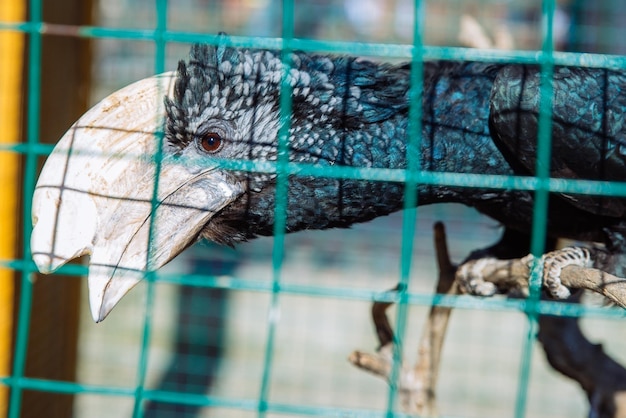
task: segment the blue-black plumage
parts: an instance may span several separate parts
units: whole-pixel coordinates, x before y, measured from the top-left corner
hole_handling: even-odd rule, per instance
[[[262,235],[273,235],[276,194],[275,173],[222,169],[216,161],[231,160],[278,161],[279,147],[278,135],[286,121],[288,162],[324,167],[407,169],[411,96],[419,99],[419,154],[413,157],[424,171],[511,176],[535,174],[541,79],[540,67],[532,65],[440,61],[423,63],[423,85],[411,87],[411,65],[381,63],[353,57],[316,55],[302,52],[283,53],[275,51],[194,45],[188,61],[180,61],[173,86],[153,91],[148,96],[158,101],[158,90],[165,96],[163,110],[153,110],[166,118],[163,140],[162,159],[156,167],[147,166],[145,173],[185,172],[160,179],[155,208],[148,204],[132,210],[138,214],[133,221],[110,222],[111,199],[121,206],[131,201],[147,202],[149,198],[124,198],[129,193],[109,190],[116,184],[131,185],[145,182],[116,171],[116,179],[89,183],[84,190],[90,195],[109,197],[106,204],[94,197],[97,225],[85,229],[95,232],[65,251],[56,223],[48,222],[34,233],[35,262],[48,272],[75,255],[100,253],[96,295],[92,300],[94,319],[101,320],[145,271],[160,267],[197,239],[203,238],[230,245]],[[591,68],[555,67],[552,83],[552,142],[550,175],[557,178],[619,181],[626,177],[625,154],[626,75],[619,71]],[[403,209],[405,183],[291,174],[288,182],[286,232],[349,226]],[[625,207],[623,198],[553,193],[550,198],[547,236],[604,242],[611,251],[623,253]],[[527,236],[533,221],[533,191],[490,189],[441,184],[417,184],[418,204],[461,202],[501,222],[506,229]],[[61,213],[68,204],[58,197],[67,189],[78,190],[70,176],[45,187],[48,175],[42,175],[37,190],[56,189],[54,198],[36,197],[37,220],[48,205],[57,205],[52,213]],[[161,122],[139,127],[121,117],[102,129],[128,131],[124,145],[131,148],[133,135],[141,137],[162,130]],[[132,111],[134,102],[131,98],[89,113],[90,123],[98,123],[100,114]],[[131,242],[109,257],[106,248],[112,244],[101,237],[119,234],[122,229]],[[280,94],[283,81],[290,87],[291,111],[287,121],[281,118]],[[69,133],[72,148],[89,142],[88,135],[74,127]],[[187,222],[177,218],[176,207],[188,210]],[[63,163],[83,167],[70,154]],[[146,232],[154,222],[157,235]],[[112,285],[116,276],[124,285]]]

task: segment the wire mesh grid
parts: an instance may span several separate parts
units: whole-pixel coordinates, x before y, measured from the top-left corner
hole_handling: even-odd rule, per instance
[[[531,389],[539,372],[535,342],[538,314],[581,316],[593,324],[625,316],[621,310],[581,305],[565,305],[539,301],[537,279],[529,300],[479,299],[467,297],[435,297],[431,291],[435,270],[415,255],[432,255],[428,242],[432,219],[443,217],[454,226],[449,234],[458,260],[475,246],[467,234],[496,238],[495,224],[459,207],[413,209],[415,184],[443,184],[471,187],[531,190],[536,194],[531,248],[536,255],[542,253],[546,227],[547,198],[550,192],[626,196],[624,183],[551,179],[544,163],[550,159],[550,79],[555,64],[624,68],[626,61],[622,56],[558,52],[554,50],[556,1],[544,1],[539,8],[538,41],[527,50],[499,51],[428,45],[424,31],[428,19],[425,1],[412,4],[412,43],[331,41],[299,36],[296,8],[303,6],[287,0],[273,5],[274,11],[262,37],[232,35],[225,41],[211,32],[172,29],[169,25],[178,9],[164,0],[158,0],[148,9],[150,25],[136,19],[138,27],[76,26],[74,35],[103,42],[122,41],[154,49],[152,66],[144,71],[158,74],[171,67],[168,56],[184,57],[189,42],[227,43],[231,46],[324,52],[412,61],[413,98],[420,98],[422,61],[432,59],[535,63],[541,66],[543,76],[538,159],[538,171],[536,177],[509,177],[421,171],[419,160],[410,160],[406,170],[303,166],[289,162],[285,151],[275,164],[236,162],[230,168],[276,172],[278,178],[275,238],[247,246],[239,253],[217,248],[193,248],[185,266],[174,264],[167,271],[151,274],[120,307],[122,321],[101,324],[95,333],[87,315],[80,327],[83,338],[76,382],[36,378],[25,374],[35,266],[30,262],[28,239],[24,240],[21,259],[3,260],[2,265],[22,274],[17,314],[12,374],[0,381],[10,389],[9,417],[19,417],[26,391],[43,391],[76,396],[76,416],[95,416],[95,411],[119,411],[134,416],[403,416],[397,407],[397,389],[382,382],[364,383],[369,377],[346,371],[345,358],[317,357],[315,353],[335,344],[338,353],[349,344],[374,345],[365,317],[368,303],[398,280],[405,285],[397,298],[396,329],[407,353],[414,336],[406,323],[433,304],[456,307],[474,322],[490,323],[487,328],[475,328],[478,334],[457,336],[452,329],[446,350],[452,351],[472,340],[467,358],[480,351],[486,368],[502,369],[493,378],[453,356],[451,379],[441,383],[442,399],[454,400],[470,389],[451,380],[476,381],[491,389],[516,376],[512,391],[497,395],[505,401],[497,405],[487,390],[469,395],[476,406],[469,416],[540,416],[528,398],[542,396]],[[324,176],[405,183],[407,208],[399,215],[357,228],[353,231],[313,233],[291,237],[285,234],[287,175]],[[58,29],[42,20],[43,1],[31,0],[28,21],[14,23],[0,22],[0,30],[25,33],[29,41],[27,128],[23,143],[8,145],[1,150],[23,155],[23,219],[29,220],[38,160],[52,150],[39,140],[42,39]],[[219,367],[190,345],[174,347],[186,354],[172,370],[167,368],[172,335],[185,332],[203,335],[203,346],[221,358]],[[181,322],[166,312],[173,293],[180,293],[178,303],[199,306]],[[413,147],[419,146],[420,100],[411,103]],[[585,406],[571,387],[572,406],[552,405],[567,417]],[[340,312],[346,323],[363,324],[350,329],[316,327],[312,322],[333,323]],[[605,35],[615,28],[605,25],[606,32],[596,29],[597,46],[603,42],[621,52],[615,37]],[[296,372],[275,359],[296,346]],[[588,16],[603,23],[619,5],[613,4]],[[286,85],[280,100],[282,117],[287,121],[291,104]],[[68,266],[62,271],[78,277],[86,272],[81,266]],[[503,335],[501,339],[480,342],[484,331]],[[463,417],[467,405],[442,409]],[[381,242],[380,236],[390,229],[397,232],[393,240]],[[169,385],[160,384],[165,373],[179,373]],[[114,89],[104,83],[95,94],[96,98]],[[549,417],[558,413],[546,407],[552,400],[539,403]],[[31,236],[30,222],[21,225],[23,237]],[[136,67],[130,64],[128,78],[139,78]],[[117,334],[116,347],[109,347],[111,334]],[[279,143],[286,147],[286,131],[281,132]],[[316,389],[321,385],[331,388],[319,396]],[[221,324],[205,322],[222,315]],[[122,1],[120,13],[133,5]],[[97,65],[106,68],[106,55]],[[302,265],[317,266],[303,272]],[[236,310],[233,306],[247,306],[248,310]]]

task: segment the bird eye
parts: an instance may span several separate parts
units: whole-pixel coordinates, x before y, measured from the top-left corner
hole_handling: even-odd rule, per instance
[[[221,149],[222,143],[222,139],[219,134],[214,132],[210,132],[202,137],[200,140],[200,145],[203,150],[209,153],[215,153]]]

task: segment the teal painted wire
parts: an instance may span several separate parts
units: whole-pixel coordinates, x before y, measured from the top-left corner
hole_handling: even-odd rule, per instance
[[[409,170],[344,167],[339,166],[321,167],[312,164],[294,163],[289,163],[281,169],[290,174],[304,176],[384,181],[405,182],[413,178],[419,184],[444,185],[463,187],[476,187],[500,189],[525,190],[536,190],[540,188],[546,188],[552,192],[575,194],[587,194],[597,196],[626,196],[626,182],[550,178],[541,180],[535,177],[510,176],[438,172],[413,172]],[[228,170],[251,171],[265,173],[277,173],[277,162],[238,160],[216,160],[216,164]],[[42,155],[48,155],[53,149],[51,144],[0,144],[0,151],[12,151],[18,153]],[[128,155],[120,158],[137,159],[140,155]]]
[[[28,78],[27,133],[27,153],[25,158],[23,190],[28,197],[24,197],[23,226],[23,237],[30,237],[32,229],[29,222],[32,203],[31,198],[35,183],[35,176],[37,169],[37,155],[30,152],[30,148],[39,142],[41,75],[42,38],[39,33],[30,33]],[[23,389],[19,384],[24,375],[27,356],[29,328],[32,306],[32,279],[34,274],[32,269],[22,269],[15,347],[8,414],[8,418],[16,418],[20,417]],[[40,0],[31,0],[30,5],[30,17],[32,22],[40,22],[42,18],[42,5]],[[26,256],[30,253],[29,239],[23,239],[23,252]]]
[[[43,144],[39,143],[35,144],[21,143],[8,144],[4,143],[5,144],[0,144],[0,152],[5,152],[5,151],[18,153],[19,154],[25,154],[37,156],[48,155],[52,152],[54,146],[49,144]]]
[[[175,403],[212,408],[225,408],[251,412],[257,410],[257,400],[241,398],[230,398],[200,394],[186,394],[182,395],[178,392],[159,390],[146,390],[143,397],[147,400],[166,403]],[[113,397],[134,397],[134,388],[108,386],[88,385],[69,382],[30,378],[24,378],[21,385],[24,389],[36,391],[64,394],[95,394]],[[304,416],[350,418],[384,418],[383,412],[364,409],[333,407],[329,407],[300,404],[272,403],[267,404],[267,411],[276,414],[287,414],[291,416]],[[410,418],[410,416],[403,414],[396,414],[395,418]],[[0,377],[0,383],[9,384],[8,379]],[[442,416],[439,418],[455,418]]]
[[[128,28],[113,28],[89,26],[73,26],[28,22],[15,23],[11,22],[0,22],[0,30],[12,30],[25,32],[86,38],[141,40],[153,42],[159,36],[168,42],[191,43],[195,42],[216,44],[219,39],[218,35],[189,31],[173,31],[167,30],[161,33],[154,30],[147,30]],[[304,39],[291,39],[287,45],[290,49],[316,52],[321,51],[328,53],[411,59],[413,45],[386,43],[373,43]],[[534,64],[541,61],[541,52],[524,50],[512,50],[508,51],[465,48],[455,47],[423,46],[422,50],[424,60],[468,60],[485,62]],[[555,51],[553,55],[554,65],[562,65],[622,69],[626,67],[626,56],[591,53],[559,52]],[[230,36],[229,46],[274,49],[279,49],[286,44],[282,38],[246,36]]]
[[[434,295],[430,293],[406,292],[408,304],[418,306],[442,306],[460,309],[499,311],[510,311],[525,312],[529,310],[527,301],[523,299],[515,300],[496,298],[478,298],[470,296],[450,296]],[[273,286],[271,281],[246,279],[233,276],[211,276],[196,274],[181,275],[177,274],[158,274],[158,282],[167,284],[205,288],[213,288],[237,291],[248,291],[266,293],[273,293]],[[281,283],[280,292],[284,294],[330,298],[357,301],[377,301],[399,303],[399,296],[394,292],[380,292],[380,289],[356,289],[352,287],[335,287]],[[626,319],[626,310],[619,308],[597,307],[548,301],[542,301],[537,310],[541,314],[564,316],[615,319]],[[0,260],[0,266],[16,270],[34,269],[34,265],[31,261],[17,260]],[[57,274],[83,276],[88,272],[85,266],[77,265],[66,265],[59,269]]]
[[[538,181],[538,187],[535,191],[535,201],[533,213],[533,219],[531,251],[535,256],[541,256],[545,249],[545,245],[547,222],[547,214],[549,191],[547,186],[550,175],[551,141],[552,117],[552,104],[553,88],[552,83],[554,71],[554,65],[551,58],[553,47],[552,25],[555,5],[553,0],[544,0],[543,14],[546,28],[544,32],[543,53],[544,57],[541,61],[540,102],[538,128],[536,174]],[[541,284],[540,275],[531,275],[531,295],[538,300]]]
[[[272,295],[268,315],[268,327],[258,406],[257,410],[259,418],[266,416],[270,393],[272,368],[277,325],[280,315],[281,273],[285,250],[284,246],[286,230],[289,178],[286,168],[289,162],[289,136],[291,109],[291,87],[287,80],[290,65],[289,60],[290,47],[289,43],[294,33],[294,0],[282,0],[282,37],[285,42],[281,49],[283,66],[279,104],[280,109],[281,125],[278,136],[278,149],[275,205],[274,212],[274,235],[272,255]]]
[[[280,169],[292,175],[382,181],[404,182],[413,180],[420,184],[441,185],[460,187],[472,187],[519,190],[534,190],[545,188],[552,192],[601,196],[626,196],[626,182],[586,180],[553,178],[543,179],[527,176],[509,176],[474,174],[439,172],[413,172],[401,169],[361,168],[336,166],[326,167],[320,167],[312,164],[296,163],[288,163]],[[250,171],[265,173],[274,173],[278,171],[276,162],[241,160],[221,160],[215,159],[216,164],[227,170]],[[5,144],[0,146],[0,151],[12,151],[18,153],[42,155],[48,155],[54,146],[46,144]],[[128,155],[120,158],[137,159],[140,155]]]
[[[544,0],[542,10],[543,30],[543,39],[541,63],[540,98],[537,144],[536,176],[539,181],[539,187],[534,191],[535,198],[533,212],[533,221],[531,237],[531,253],[539,258],[545,251],[549,190],[546,186],[550,175],[550,167],[552,116],[552,104],[553,88],[552,83],[554,70],[553,53],[553,23],[555,7],[555,0]],[[530,273],[527,318],[527,331],[523,347],[519,370],[518,387],[515,409],[515,418],[522,418],[526,416],[532,359],[533,347],[538,327],[538,307],[540,303],[541,286],[543,266],[538,262],[534,262]]]
[[[421,0],[414,0],[414,14],[413,49],[411,65],[411,77],[408,136],[406,155],[408,177],[404,186],[404,209],[402,215],[402,223],[400,269],[395,337],[393,355],[393,365],[389,379],[390,384],[386,408],[386,416],[390,418],[396,416],[395,408],[398,391],[398,384],[401,368],[403,352],[403,343],[406,327],[409,308],[408,297],[408,290],[411,274],[411,268],[418,211],[417,178],[421,170],[420,151],[421,147],[423,80],[422,30],[423,26],[422,13],[422,4]]]
[[[552,192],[575,194],[587,194],[597,196],[626,196],[626,182],[585,180],[553,178],[541,179],[529,176],[510,176],[441,172],[414,171],[401,169],[361,168],[342,166],[321,167],[313,164],[297,163],[281,164],[281,171],[291,175],[379,181],[404,182],[411,181],[426,185],[445,185],[459,187],[470,187],[519,190],[530,190],[547,189]],[[261,173],[278,173],[278,162],[262,161],[215,159],[215,164],[227,170],[250,171]],[[36,144],[32,146],[25,144],[0,145],[0,151],[8,150],[20,153],[32,152],[38,155],[47,155],[53,147],[45,144]],[[136,159],[142,156],[130,154],[120,158]]]
[[[143,414],[143,410],[145,387],[148,368],[150,339],[153,321],[155,282],[156,273],[152,272],[147,272],[147,284],[141,347],[137,371],[137,383],[134,396],[133,418],[140,418]],[[156,7],[157,20],[154,40],[155,44],[155,74],[164,73],[166,42],[162,35],[167,25],[167,0],[156,0]],[[154,215],[158,207],[159,176],[161,165],[161,158],[163,150],[163,132],[154,134],[158,137],[157,146],[157,151],[155,155],[155,170],[156,176],[153,188],[151,206]],[[156,222],[156,216],[151,216],[150,221],[147,260],[146,266],[156,250],[152,244],[152,238],[155,234]],[[163,105],[161,98],[165,96],[165,92],[161,92],[158,96],[158,108],[161,109]]]

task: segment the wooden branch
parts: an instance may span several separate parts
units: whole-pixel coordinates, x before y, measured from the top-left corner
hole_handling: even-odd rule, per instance
[[[542,344],[549,362],[555,370],[578,382],[587,394],[590,404],[589,416],[596,418],[615,418],[626,417],[626,370],[603,351],[602,346],[589,342],[581,332],[576,318],[542,315],[539,319],[538,339]],[[413,368],[401,364],[397,383],[400,403],[404,412],[424,416],[437,416],[436,387],[443,344],[451,311],[448,307],[432,306],[423,331],[418,348],[418,360]],[[480,283],[471,283],[471,287],[490,286],[502,292],[527,292],[533,255],[511,260],[502,260],[494,258],[482,258],[469,261],[457,268],[450,262],[443,223],[436,223],[434,240],[439,272],[436,293],[452,295],[468,291],[468,276],[476,275],[481,276]],[[372,315],[380,345],[375,354],[355,350],[349,357],[349,361],[356,366],[389,381],[391,376],[394,354],[394,334],[386,313],[391,302],[376,302],[372,308]],[[566,287],[591,290],[603,295],[619,306],[626,307],[626,280],[594,268],[569,265],[561,270],[560,280]]]
[[[432,306],[429,313],[418,347],[418,358],[416,364],[413,368],[401,365],[397,384],[402,411],[423,416],[437,416],[436,393],[436,387],[443,344],[451,311],[450,307]],[[372,316],[380,345],[376,353],[372,354],[359,351],[354,351],[349,357],[349,361],[356,366],[389,381],[393,365],[394,335],[386,313],[387,308],[393,303],[387,302],[375,302],[372,308]],[[436,223],[435,227],[434,242],[437,257],[439,273],[437,285],[437,293],[450,295],[460,293],[455,280],[456,267],[450,262],[446,241],[445,230],[442,223]]]
[[[422,390],[414,394],[413,404],[415,404],[417,413],[426,416],[438,416],[438,411],[436,401],[436,388],[443,345],[452,308],[440,306],[432,306],[423,331],[418,348],[417,362],[414,369],[414,374],[421,377],[424,383]],[[459,294],[459,288],[455,279],[456,267],[451,262],[448,250],[444,225],[439,222],[434,225],[434,243],[439,272],[436,290],[438,294],[452,295]]]

